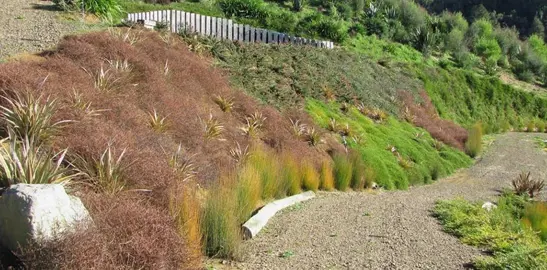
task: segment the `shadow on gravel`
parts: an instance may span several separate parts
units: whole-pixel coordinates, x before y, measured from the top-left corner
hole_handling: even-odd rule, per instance
[[[58,12],[63,10],[57,7],[56,5],[52,4],[32,4],[32,9],[48,11]]]

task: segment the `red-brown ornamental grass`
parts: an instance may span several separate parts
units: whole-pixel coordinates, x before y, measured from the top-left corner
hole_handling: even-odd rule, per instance
[[[399,96],[403,102],[402,111],[402,116],[408,121],[416,126],[424,128],[430,133],[432,137],[444,143],[464,151],[468,135],[467,131],[463,128],[451,121],[440,118],[431,100],[425,91],[421,91],[420,94],[421,101],[417,102],[410,92],[400,91]]]
[[[42,253],[30,252],[21,256],[29,266],[47,262],[31,259],[47,253],[51,265],[74,269],[92,268],[99,269],[132,269],[136,267],[154,269],[200,268],[201,259],[195,250],[199,244],[197,234],[207,235],[215,226],[226,227],[226,241],[220,243],[218,236],[203,237],[203,246],[217,246],[205,249],[207,254],[232,256],[237,249],[235,242],[239,233],[228,226],[239,225],[235,193],[217,183],[222,175],[230,174],[236,164],[230,152],[234,144],[249,145],[252,139],[261,141],[266,152],[286,152],[293,156],[304,156],[313,163],[329,157],[325,152],[309,146],[307,142],[293,136],[289,117],[285,117],[273,108],[261,105],[253,98],[240,91],[231,89],[222,72],[211,67],[210,61],[189,51],[186,45],[175,37],[167,44],[156,32],[122,29],[118,31],[100,32],[65,37],[55,49],[41,54],[40,61],[24,61],[10,62],[0,65],[0,90],[15,93],[33,92],[36,96],[52,97],[59,105],[52,121],[70,119],[75,121],[64,126],[47,144],[55,152],[68,148],[67,161],[77,156],[82,157],[91,165],[110,147],[119,151],[112,157],[118,157],[124,148],[123,161],[130,165],[123,172],[123,187],[112,196],[95,189],[75,185],[95,220],[95,229],[63,240],[49,248],[43,247]],[[180,183],[189,180],[174,169],[170,161],[171,153],[177,152],[179,144],[185,160],[191,160],[193,179],[203,187],[212,188],[201,205],[204,210],[198,220],[202,225],[196,228],[197,202],[189,197],[174,196],[172,191],[182,188]],[[261,176],[261,197],[270,198],[282,193],[292,194],[297,192],[292,183],[279,192],[280,173],[285,171],[262,160],[258,169]],[[256,138],[245,136],[239,128],[246,123],[246,118],[258,111],[265,119]],[[207,119],[212,115],[224,128],[221,135],[207,140],[202,119]],[[221,107],[214,101],[217,96],[229,97],[230,101]],[[204,227],[205,219],[219,214],[218,220]],[[212,200],[211,194],[220,194],[218,201]],[[6,100],[0,100],[0,105],[7,105]],[[165,75],[168,58],[168,76]],[[181,192],[190,196],[193,192]],[[255,201],[253,194],[249,202]]]

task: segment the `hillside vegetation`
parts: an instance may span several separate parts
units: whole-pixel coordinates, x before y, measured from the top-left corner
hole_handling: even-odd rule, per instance
[[[489,75],[494,75],[504,69],[514,73],[520,80],[544,83],[547,60],[544,56],[547,48],[544,43],[544,27],[545,21],[541,7],[530,25],[530,10],[515,15],[511,14],[498,20],[495,4],[488,10],[458,12],[460,8],[453,8],[454,13],[446,12],[431,14],[414,1],[392,0],[380,0],[376,1],[362,0],[327,1],[320,0],[304,1],[224,0],[195,3],[173,3],[169,5],[161,5],[172,1],[145,0],[149,3],[135,0],[120,0],[127,12],[135,12],[170,8],[183,9],[208,15],[222,16],[232,18],[239,22],[301,36],[333,40],[343,46],[364,49],[371,40],[365,36],[375,36],[383,40],[404,44],[427,56],[433,55],[453,62],[456,66],[467,69],[476,69]],[[451,9],[454,5],[445,1],[420,1],[433,10],[439,10],[432,6],[446,7]],[[502,27],[511,15],[514,20],[510,25],[517,25],[522,28],[520,34],[515,28]],[[467,8],[470,4],[463,3],[462,6]],[[504,11],[510,10],[508,6],[504,6]]]

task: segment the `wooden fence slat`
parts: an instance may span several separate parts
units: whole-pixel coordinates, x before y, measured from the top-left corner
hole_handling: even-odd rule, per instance
[[[247,42],[251,42],[251,32],[250,28],[252,28],[248,25],[243,26],[245,27],[244,36],[245,34],[245,41]]]
[[[219,35],[218,37],[218,30],[217,26],[218,22],[218,18],[214,17],[212,17],[211,20],[211,26],[212,26],[211,30],[212,36],[218,39]]]
[[[233,23],[233,31],[232,36],[233,34],[233,40],[235,41],[239,40],[239,24],[237,23]]]
[[[202,34],[201,31],[201,16],[200,14],[196,14],[195,17],[195,25],[196,33],[201,34]]]
[[[202,35],[206,35],[206,17],[205,15],[201,15],[201,31],[200,31]]]
[[[244,31],[243,26],[244,25],[238,24],[238,40],[240,41],[244,41]]]
[[[229,19],[228,21],[227,19],[227,39],[230,40],[234,40],[233,35],[233,21]]]

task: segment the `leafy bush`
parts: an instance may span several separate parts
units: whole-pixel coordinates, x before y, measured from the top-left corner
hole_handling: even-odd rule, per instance
[[[481,122],[476,124],[472,126],[468,134],[469,134],[468,139],[466,143],[466,153],[472,157],[475,157],[481,152],[482,148],[482,139],[483,131]]]
[[[523,221],[524,225],[530,228],[534,231],[539,233],[540,238],[547,243],[547,203],[543,202],[536,202],[529,205],[525,209],[523,217]]]
[[[122,8],[119,0],[53,0],[54,3],[59,7],[64,10],[72,11],[73,10],[79,10],[83,7],[85,11],[93,13],[98,15],[106,19],[111,20],[120,16],[122,12]]]
[[[477,66],[480,61],[478,57],[471,53],[465,50],[459,50],[454,53],[454,59],[458,66],[465,69],[470,70]]]
[[[219,0],[217,3],[226,16],[231,17],[235,17],[243,19],[252,19],[263,20],[268,17],[268,13],[264,7],[264,2],[259,0]]]

